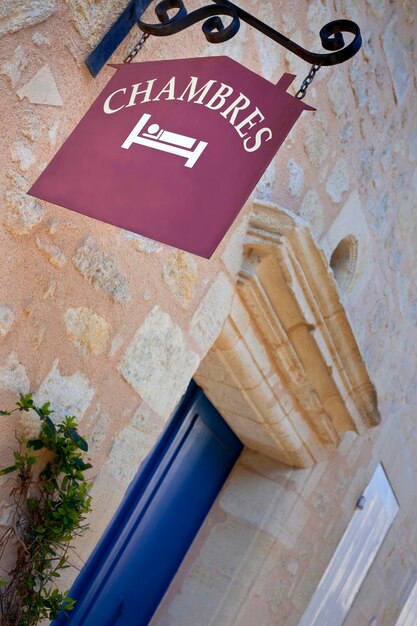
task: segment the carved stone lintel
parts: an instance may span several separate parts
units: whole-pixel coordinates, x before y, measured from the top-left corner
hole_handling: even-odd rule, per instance
[[[244,246],[244,259],[232,308],[221,334],[200,367],[196,379],[211,400],[245,445],[293,466],[306,467],[321,459],[327,447],[337,445],[344,431],[352,430],[360,433],[379,422],[376,396],[337,290],[331,269],[304,222],[286,211],[268,203],[255,203]]]

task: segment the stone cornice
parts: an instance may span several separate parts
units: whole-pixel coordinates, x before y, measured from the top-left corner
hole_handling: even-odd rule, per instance
[[[328,446],[336,446],[345,431],[352,430],[360,433],[379,422],[375,390],[370,380],[325,256],[317,246],[306,224],[300,219],[272,204],[255,202],[244,244],[244,261],[238,276],[237,288],[231,312],[219,337],[200,368],[196,378],[214,404],[247,446],[294,466],[305,467],[319,460]]]

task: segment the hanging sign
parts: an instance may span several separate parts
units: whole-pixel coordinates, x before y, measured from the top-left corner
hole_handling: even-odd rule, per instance
[[[276,86],[226,56],[115,65],[116,73],[30,190],[31,195],[128,230],[207,258],[212,255],[301,113],[313,108],[285,92],[295,77],[285,73]]]

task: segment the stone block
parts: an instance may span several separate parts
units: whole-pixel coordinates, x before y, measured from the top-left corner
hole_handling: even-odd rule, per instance
[[[350,93],[349,86],[344,76],[342,71],[333,74],[331,79],[327,85],[327,92],[333,110],[337,117],[339,117],[345,113],[348,103],[348,93]]]
[[[30,409],[28,412],[24,412],[20,413],[19,424],[20,434],[28,440],[34,439],[38,438],[41,432],[42,426],[42,422],[38,414],[34,410]]]
[[[384,16],[386,7],[385,4],[385,0],[367,0],[367,3],[371,9],[372,12],[375,16],[380,18]]]
[[[324,116],[320,115],[320,113],[315,113],[314,116],[305,127],[304,146],[311,163],[318,168],[323,165],[327,157],[329,148],[328,143],[327,122]]]
[[[323,25],[330,21],[331,17],[331,10],[329,4],[326,2],[322,2],[322,0],[310,0],[307,4],[308,8],[307,15],[307,25],[310,32],[315,36],[319,32]]]
[[[402,0],[401,3],[402,5],[402,9],[407,22],[411,25],[417,18],[417,8],[416,4],[414,0]]]
[[[185,391],[199,363],[199,357],[186,346],[183,334],[180,328],[174,324],[170,316],[157,305],[148,315],[143,324],[139,328],[127,348],[117,369],[125,379],[156,413],[164,417],[168,417]]]
[[[126,337],[121,333],[119,333],[113,338],[108,354],[111,357],[115,356],[115,355],[120,349],[125,341]]]
[[[248,223],[248,216],[245,216],[242,221],[233,233],[220,258],[223,264],[232,277],[235,277],[241,268],[243,261],[243,245]]]
[[[13,517],[17,507],[13,504],[8,502],[2,502],[0,505],[0,528],[5,528],[13,524]]]
[[[233,286],[222,271],[216,277],[210,287],[197,309],[192,319],[191,324],[190,333],[197,343],[204,355],[213,344],[218,336],[226,319],[231,309],[234,291]]]
[[[54,412],[51,417],[57,423],[63,420],[65,416],[74,416],[78,422],[82,419],[92,400],[96,390],[91,386],[89,379],[85,375],[78,371],[71,375],[62,375],[58,368],[59,362],[57,358],[53,364],[52,368],[43,381],[34,395],[34,402],[41,405],[49,401]]]
[[[111,421],[110,416],[105,412],[100,415],[95,424],[93,428],[88,434],[86,438],[90,447],[91,448],[96,451],[100,451],[102,447],[105,442]]]
[[[139,252],[143,252],[147,254],[150,254],[154,252],[158,252],[163,248],[156,241],[135,233],[128,231],[123,231],[123,238],[128,241],[132,243],[133,247]]]
[[[127,278],[121,271],[115,258],[111,255],[106,253],[93,238],[89,237],[77,251],[73,258],[73,262],[75,266],[86,279],[90,281],[92,285],[104,291],[117,302],[123,304],[127,304],[130,299],[129,286]]]
[[[307,607],[310,600],[313,595],[324,572],[326,566],[322,561],[311,555],[311,557],[300,581],[296,588],[295,592],[292,597],[292,601],[298,610],[304,612]]]
[[[77,230],[78,228],[77,224],[68,220],[63,220],[52,218],[49,223],[48,230],[49,235],[56,235],[59,231],[64,230]]]
[[[224,412],[224,417],[229,425],[242,441],[246,447],[259,451],[262,454],[275,458],[279,456],[284,462],[288,462],[290,456],[284,448],[283,442],[276,437],[269,427],[265,427],[259,428],[254,421],[241,417],[241,415],[230,412]]]
[[[48,49],[51,45],[50,41],[46,36],[41,33],[37,32],[35,32],[32,37],[32,40],[36,46],[40,46],[39,47],[44,45],[48,47]]]
[[[258,331],[255,325],[252,323],[246,330],[244,336],[244,340],[251,358],[254,361],[264,377],[269,376],[274,370],[271,365],[271,361],[266,342],[262,341],[262,335]],[[257,312],[253,312],[255,318]]]
[[[87,40],[90,44],[98,43],[99,39],[104,36],[106,32],[124,10],[127,3],[123,0],[114,0],[110,3],[100,2],[96,0],[67,0],[67,6],[70,12],[70,18],[83,40]]]
[[[14,394],[27,394],[30,389],[30,382],[25,367],[20,360],[17,353],[14,350],[0,366],[0,387]]]
[[[39,140],[41,135],[42,129],[42,123],[39,117],[35,113],[31,108],[27,108],[25,112],[25,125],[22,130],[22,134],[30,140],[30,141],[35,142]]]
[[[275,483],[246,469],[236,466],[233,472],[229,478],[219,498],[219,505],[225,512],[234,517],[256,527],[262,526],[263,522],[267,515],[270,507],[279,492],[279,486]]]
[[[254,532],[252,540],[248,542],[246,554],[242,554],[241,562],[227,589],[213,621],[213,626],[223,626],[235,624],[250,626],[264,623],[258,611],[266,611],[266,605],[261,601],[265,598],[264,584],[270,585],[267,572],[270,568],[270,562],[277,559],[277,544],[275,540],[265,533],[259,530]]]
[[[37,247],[43,252],[50,263],[56,268],[61,269],[66,265],[67,261],[66,257],[63,251],[57,246],[48,242],[44,241],[37,236],[36,241]]]
[[[20,235],[26,235],[35,227],[40,224],[45,214],[45,209],[33,198],[28,196],[18,190],[8,190],[6,193],[5,211],[3,221],[4,226],[10,233]]]
[[[196,381],[202,381],[197,383],[203,387],[211,382],[232,386],[235,386],[235,379],[232,372],[229,371],[225,366],[223,361],[216,351],[212,350],[207,353],[200,365],[194,377]]]
[[[403,104],[407,95],[411,81],[410,79],[411,73],[408,59],[407,48],[396,32],[395,27],[399,16],[395,14],[388,25],[384,30],[381,37],[384,50],[390,72],[391,78],[398,104]]]
[[[385,240],[387,235],[387,231],[389,224],[389,215],[391,208],[391,202],[388,193],[385,192],[375,198],[376,199],[369,209],[373,219],[374,230],[379,238]]]
[[[349,191],[350,185],[350,173],[348,163],[345,158],[339,158],[336,162],[328,178],[326,189],[329,196],[336,203],[340,203],[343,199],[346,192]]]
[[[199,555],[199,560],[203,565],[217,571],[230,579],[235,575],[246,555],[255,536],[258,531],[256,529],[241,523],[234,519],[228,517],[225,521],[217,524],[212,528]]]
[[[21,74],[28,64],[27,56],[25,50],[22,46],[17,46],[15,50],[14,56],[11,61],[7,62],[3,64],[2,69],[0,73],[6,75],[9,79],[13,88],[17,85],[20,79]],[[0,22],[0,30],[1,28],[1,20]]]
[[[108,460],[106,465],[110,474],[117,480],[125,486],[128,486],[136,474],[142,462],[153,448],[158,437],[162,429],[145,423],[140,428],[130,425],[122,430],[116,437],[113,443]]]
[[[316,238],[319,238],[323,230],[324,218],[324,207],[315,188],[310,188],[303,197],[298,214],[309,223],[312,231]]]
[[[64,320],[69,338],[79,347],[90,350],[93,354],[101,354],[105,349],[110,337],[111,328],[109,323],[101,316],[96,313],[90,308],[81,307],[76,309],[74,308],[67,309],[64,315]]]
[[[88,519],[90,526],[86,533],[82,535],[81,540],[77,541],[76,554],[85,562],[98,541],[106,529],[123,498],[125,491],[104,469],[95,479],[90,493],[92,497],[93,507]],[[73,572],[74,575],[79,572]]]
[[[43,299],[47,301],[54,302],[63,305],[65,300],[66,294],[65,288],[61,281],[53,279],[49,283],[46,289],[43,294]]]
[[[265,200],[271,200],[276,176],[276,167],[274,162],[271,162],[263,174],[261,178],[256,187],[255,191],[256,197]]]
[[[26,171],[35,163],[36,159],[31,148],[28,144],[29,143],[18,140],[11,148],[11,157],[13,162],[18,164],[21,170]]]
[[[196,262],[192,256],[186,252],[179,250],[170,254],[167,261],[162,270],[162,276],[165,283],[168,287],[171,293],[184,309],[188,308],[195,295],[198,276],[198,270]]]
[[[227,578],[218,572],[206,567],[199,565],[193,564],[190,568],[179,592],[174,597],[165,615],[157,620],[157,626],[207,626],[211,623],[216,626],[221,626],[212,621],[213,614],[215,615],[227,588],[229,582]]]
[[[263,421],[263,416],[257,414],[256,407],[252,405],[250,398],[245,389],[241,389],[235,386],[231,386],[217,382],[214,385],[212,382],[206,392],[210,400],[219,411],[225,416],[233,413],[246,420],[255,421]],[[199,380],[198,375],[196,380]]]
[[[309,514],[306,508],[302,505],[297,508],[298,512],[304,516],[302,520],[297,520],[296,527],[289,529],[290,524],[288,522],[292,514],[293,509],[299,503],[299,497],[293,490],[277,485],[274,499],[271,503],[263,524],[263,530],[287,546],[295,540],[303,529]],[[290,533],[296,534],[294,538]]]
[[[21,101],[25,97],[33,104],[40,104],[52,106],[63,106],[63,101],[59,92],[52,72],[48,65],[45,65],[22,87],[16,92]]]
[[[239,326],[235,323],[233,318],[232,320],[230,316],[225,320],[222,330],[213,347],[216,352],[223,351],[233,350],[234,346],[240,342],[242,337]],[[245,314],[240,317],[247,327]],[[238,314],[242,311],[243,307],[239,305],[238,308]],[[234,296],[234,303],[236,300],[236,296]]]
[[[58,134],[59,128],[59,121],[55,120],[52,124],[48,129],[48,137],[51,147],[55,148],[57,143]]]
[[[4,338],[10,331],[12,327],[15,320],[15,314],[12,308],[8,306],[4,305],[0,305],[0,340]]]
[[[304,185],[304,172],[302,168],[298,165],[294,159],[289,159],[287,166],[289,182],[288,183],[288,189],[291,196],[300,196]]]
[[[297,477],[301,476],[303,485],[312,470],[308,469],[303,470],[299,469],[295,470],[274,459],[266,456],[256,451],[245,448],[239,459],[239,463],[250,468],[256,473],[265,477],[279,485],[293,485],[298,494],[300,491],[297,487]]]
[[[412,131],[409,138],[409,157],[411,162],[415,162],[417,159],[417,120],[416,120],[414,129]]]
[[[308,522],[311,515],[310,511],[302,501],[301,499],[297,499],[290,513],[286,519],[284,524],[279,530],[277,524],[275,527],[275,531],[280,541],[286,548],[291,549],[295,548],[299,538],[303,532]]]
[[[354,56],[349,66],[349,70],[350,80],[356,102],[361,107],[366,107],[368,100],[368,80],[362,60]]]
[[[242,339],[234,345],[232,350],[215,351],[223,361],[228,370],[233,373],[234,383],[234,387],[240,390],[244,390],[251,389],[260,385],[263,380],[263,373],[260,368],[259,364],[251,353],[245,341]]]
[[[364,18],[363,4],[363,0],[341,0],[342,10],[344,16],[348,19],[353,20],[360,24],[363,17]]]
[[[289,51],[285,52],[285,64],[288,71],[298,77],[301,81],[306,74],[306,66],[303,60]],[[301,30],[295,30],[291,35],[291,39],[298,42],[299,45],[303,46],[304,44],[303,38],[305,35],[305,28]],[[295,135],[296,131],[293,127],[286,140],[290,145],[294,145]],[[289,88],[289,93],[295,94],[297,89],[294,83]],[[310,91],[310,96],[315,88],[314,85]],[[320,79],[316,76],[316,82]]]
[[[26,0],[3,0],[0,10],[0,37],[5,34],[16,32],[22,28],[34,25],[44,21],[51,17],[57,11],[58,5],[57,0],[32,0],[29,2]]]
[[[367,221],[363,212],[360,197],[356,190],[351,193],[343,207],[338,215],[335,219],[321,242],[332,253],[341,241],[349,236],[353,236],[357,246],[357,253],[356,260],[352,259],[353,263],[351,267],[346,270],[352,272],[348,288],[350,301],[354,303],[358,301],[360,295],[372,276],[375,254],[373,239]]]

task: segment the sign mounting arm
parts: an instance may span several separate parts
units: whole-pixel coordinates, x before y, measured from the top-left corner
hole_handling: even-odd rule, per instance
[[[87,59],[86,63],[92,75],[95,77],[136,23],[143,32],[156,36],[168,36],[179,32],[203,20],[202,30],[207,40],[212,43],[222,43],[232,38],[238,32],[241,19],[248,24],[304,60],[316,66],[328,66],[341,63],[353,57],[361,47],[362,41],[359,26],[354,22],[344,19],[332,21],[324,26],[320,32],[321,44],[329,53],[317,53],[306,50],[277,31],[228,0],[212,0],[214,4],[207,5],[188,13],[183,0],[161,0],[154,9],[159,23],[151,24],[143,21],[142,16],[153,0],[132,0]],[[352,41],[346,46],[343,35],[346,31],[354,36]],[[220,16],[228,16],[232,20],[225,26]],[[174,16],[169,15],[169,10],[177,10]]]

